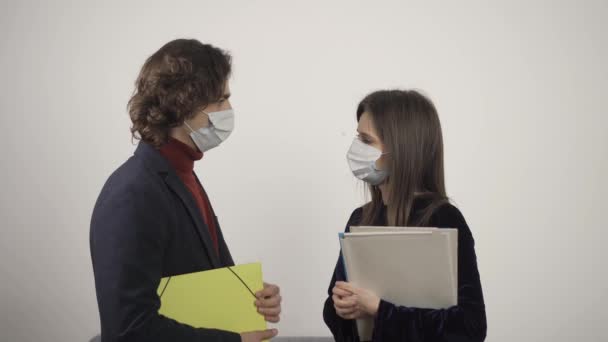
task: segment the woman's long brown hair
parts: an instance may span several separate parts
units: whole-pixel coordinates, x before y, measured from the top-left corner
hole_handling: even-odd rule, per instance
[[[423,226],[427,224],[434,211],[442,205],[448,202],[445,187],[444,175],[443,142],[440,121],[435,107],[431,101],[419,92],[412,90],[382,90],[370,94],[363,99],[357,108],[357,121],[365,111],[370,114],[375,127],[385,147],[385,152],[389,152],[386,165],[390,176],[386,179],[391,211],[387,211],[387,223],[399,226]],[[384,204],[379,186],[370,186],[371,202],[363,207],[362,225],[373,225],[382,220]],[[413,217],[412,209],[414,200],[420,198],[428,199],[428,205]]]

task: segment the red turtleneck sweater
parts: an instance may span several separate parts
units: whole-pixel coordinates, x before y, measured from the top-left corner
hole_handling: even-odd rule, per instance
[[[219,255],[219,249],[217,233],[217,228],[215,223],[214,214],[205,191],[197,181],[193,169],[195,161],[202,159],[203,153],[193,149],[189,146],[171,137],[168,142],[160,148],[160,152],[169,162],[175,170],[178,176],[190,192],[195,200],[198,206],[203,219],[207,226],[216,251]]]

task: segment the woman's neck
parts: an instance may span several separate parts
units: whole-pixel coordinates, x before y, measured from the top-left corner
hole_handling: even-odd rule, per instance
[[[387,183],[384,183],[379,185],[379,190],[380,188],[381,195],[384,205],[389,206],[390,202],[389,197],[389,191]]]
[[[381,192],[381,196],[383,201],[383,203],[386,207],[386,221],[388,226],[397,226],[396,219],[396,215],[398,210],[395,206],[390,199],[390,191],[387,184],[384,183],[378,186]],[[414,201],[418,197],[428,192],[424,192],[414,191]]]
[[[384,183],[378,186],[380,190],[383,203],[387,209],[385,213],[386,217],[386,222],[388,226],[396,226],[396,209],[392,204],[391,206],[390,200],[389,189],[387,183]]]
[[[396,209],[393,207],[387,207],[386,214],[386,220],[387,226],[392,227],[396,226]]]

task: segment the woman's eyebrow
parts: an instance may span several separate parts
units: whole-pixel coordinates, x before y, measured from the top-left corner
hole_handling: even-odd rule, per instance
[[[371,139],[373,138],[372,136],[364,132],[362,132],[358,130],[357,129],[358,134],[363,137]]]

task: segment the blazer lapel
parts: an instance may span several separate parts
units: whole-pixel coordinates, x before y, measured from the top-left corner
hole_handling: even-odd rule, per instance
[[[135,152],[135,156],[141,158],[150,170],[157,172],[163,177],[166,183],[175,194],[177,194],[183,204],[186,208],[195,226],[200,239],[206,251],[212,267],[217,268],[222,267],[221,263],[215,249],[207,226],[202,218],[202,214],[196,203],[194,198],[169,164],[154,147],[144,142],[140,142]]]
[[[197,229],[198,234],[205,248],[212,265],[215,269],[222,266],[216,252],[209,233],[209,229],[202,218],[201,213],[193,197],[182,182],[176,175],[170,173],[166,176],[165,180],[168,185],[179,197],[184,205],[187,209],[189,214]]]

